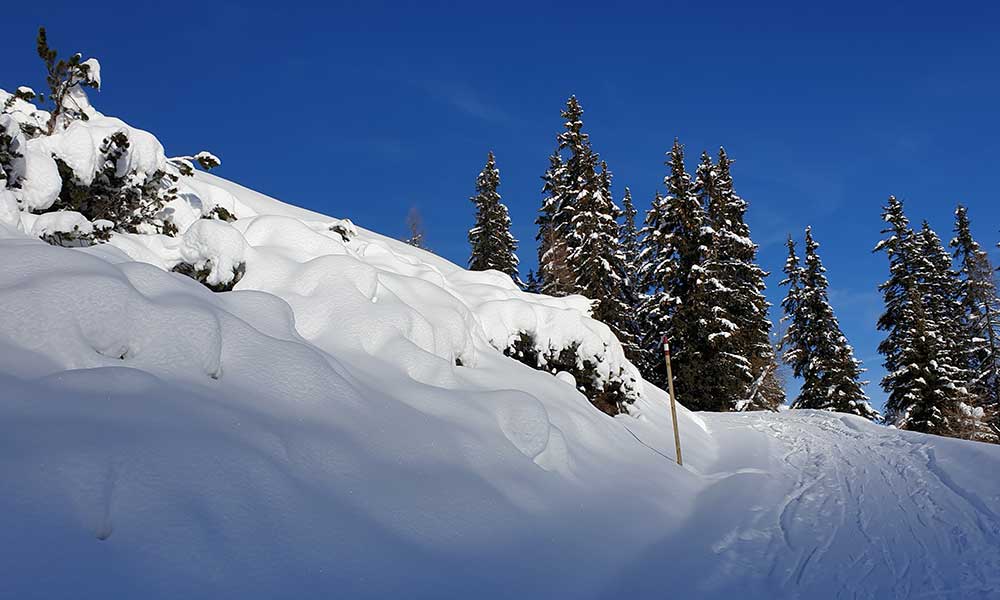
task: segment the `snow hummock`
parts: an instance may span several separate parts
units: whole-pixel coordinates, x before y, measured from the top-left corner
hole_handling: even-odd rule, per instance
[[[240,232],[226,222],[202,219],[192,224],[183,234],[179,250],[182,259],[199,270],[209,267],[210,271],[206,281],[211,285],[226,284],[233,280],[237,268],[244,263],[247,244]]]
[[[71,211],[59,211],[44,214],[34,217],[31,232],[31,236],[40,237],[56,234],[77,233],[85,235],[91,234],[94,229],[93,224],[80,213]]]

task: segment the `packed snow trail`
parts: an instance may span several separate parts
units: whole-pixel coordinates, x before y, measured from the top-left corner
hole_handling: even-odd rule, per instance
[[[858,417],[818,411],[791,411],[778,414],[733,414],[703,415],[721,452],[717,463],[703,477],[708,483],[695,503],[698,508],[680,531],[643,552],[625,575],[606,588],[606,592],[651,597],[658,589],[681,594],[677,597],[750,598],[1000,598],[1000,486],[997,482],[997,447],[883,428]],[[665,570],[675,573],[668,584],[648,574]]]

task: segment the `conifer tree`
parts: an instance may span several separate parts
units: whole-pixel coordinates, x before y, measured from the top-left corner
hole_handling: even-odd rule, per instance
[[[632,328],[632,316],[625,274],[624,257],[619,244],[619,227],[615,217],[620,211],[610,197],[611,173],[603,161],[594,192],[584,189],[578,193],[570,226],[567,231],[572,251],[569,258],[575,276],[574,291],[593,300],[593,317],[608,325],[621,343],[629,359],[637,358],[638,348]]]
[[[644,255],[650,261],[644,264],[643,277],[650,286],[650,293],[643,304],[642,310],[645,327],[644,347],[656,350],[661,332],[669,336],[673,356],[675,385],[679,400],[693,410],[718,409],[718,403],[728,401],[714,396],[708,386],[713,382],[700,371],[707,348],[707,334],[703,323],[712,316],[702,283],[705,240],[703,229],[705,214],[690,177],[685,170],[683,146],[676,139],[666,163],[671,172],[665,179],[668,195],[659,202],[654,201],[647,218]],[[662,386],[666,383],[665,366],[658,365],[651,374],[653,382]]]
[[[937,328],[930,323],[918,293],[913,291],[906,306],[911,329],[908,333],[909,344],[900,351],[901,367],[888,375],[887,379],[892,389],[891,396],[894,406],[905,407],[905,412],[900,415],[896,422],[899,427],[909,430],[940,435],[953,435],[955,425],[949,421],[959,410],[954,400],[954,384],[943,369],[939,368],[939,362],[946,353]]]
[[[543,176],[543,200],[535,223],[538,227],[536,238],[538,246],[538,269],[537,276],[539,292],[555,296],[565,295],[570,283],[571,275],[569,268],[567,247],[556,227],[556,219],[563,196],[565,171],[562,159],[558,147],[549,158],[549,167]]]
[[[538,218],[540,247],[539,268],[544,293],[559,296],[579,292],[576,288],[576,272],[570,261],[579,238],[573,234],[573,219],[578,203],[588,201],[586,197],[598,193],[601,183],[596,171],[598,158],[591,148],[588,134],[583,131],[583,110],[575,96],[570,96],[562,113],[564,131],[557,136],[558,146],[556,152],[550,159],[550,167],[543,177],[545,198]]]
[[[631,343],[627,351],[629,359],[644,373],[648,372],[653,361],[659,358],[642,346],[642,326],[640,322],[639,309],[644,297],[644,290],[640,282],[639,265],[640,250],[639,234],[635,220],[638,213],[633,202],[630,190],[627,186],[623,194],[622,222],[619,235],[625,282],[624,287],[628,313],[627,325]]]
[[[471,255],[469,261],[469,270],[480,270],[494,269],[509,275],[516,283],[520,284],[518,274],[517,241],[510,232],[510,220],[507,208],[501,201],[501,197],[497,190],[500,183],[499,171],[496,166],[494,154],[491,150],[488,155],[486,165],[477,178],[476,187],[477,194],[469,199],[476,205],[476,222],[468,235],[471,247]]]
[[[713,299],[711,304],[722,327],[719,333],[730,332],[729,336],[720,336],[727,368],[732,377],[728,385],[738,402],[738,408],[749,410],[775,410],[784,400],[783,388],[777,378],[777,365],[770,337],[772,325],[768,317],[769,304],[764,294],[766,273],[757,263],[757,247],[750,238],[750,231],[745,221],[746,202],[736,194],[730,168],[732,163],[724,149],[720,148],[717,164],[713,166],[707,154],[703,154],[698,181],[705,181],[697,187],[705,198],[709,240],[709,255],[705,264],[706,281]]]
[[[620,229],[620,242],[622,253],[624,257],[629,292],[631,300],[630,304],[634,309],[637,305],[641,288],[638,277],[640,248],[639,243],[639,235],[635,220],[638,213],[634,205],[629,187],[625,187],[622,202],[622,210],[623,222]]]
[[[882,215],[888,226],[882,233],[889,234],[874,250],[887,252],[890,264],[890,278],[880,286],[885,302],[885,311],[878,321],[878,328],[888,333],[879,346],[887,373],[881,384],[888,395],[885,421],[901,428],[945,435],[956,435],[956,417],[969,400],[966,387],[970,376],[964,362],[968,359],[968,345],[960,338],[965,329],[958,294],[961,285],[937,236],[925,222],[918,233],[911,231],[902,204],[891,195]]]
[[[541,293],[541,287],[539,282],[535,274],[534,270],[529,270],[528,274],[523,284],[523,290],[530,293]]]
[[[960,302],[966,328],[965,336],[971,345],[970,368],[972,375],[971,390],[976,406],[994,408],[1000,406],[1000,302],[997,298],[997,291],[989,258],[972,236],[967,209],[959,204],[956,210],[955,236],[949,244],[954,250],[953,256],[958,263],[961,281]]]
[[[870,405],[863,388],[867,382],[861,380],[862,368],[841,330],[828,299],[828,281],[818,252],[819,244],[813,239],[810,227],[805,231],[805,265],[800,267],[793,240],[788,240],[789,256],[785,266],[786,279],[782,283],[788,286],[788,294],[782,304],[789,326],[783,343],[787,349],[785,359],[792,368],[795,375],[803,379],[802,389],[791,407],[828,410],[854,414],[874,420],[880,416]]]
[[[972,379],[970,368],[974,353],[971,337],[967,335],[968,328],[961,302],[962,285],[958,274],[952,267],[951,257],[945,249],[939,237],[925,220],[918,235],[919,259],[917,273],[929,325],[937,327],[943,350],[947,354],[948,375],[962,393],[966,393]],[[962,400],[969,401],[967,394]]]

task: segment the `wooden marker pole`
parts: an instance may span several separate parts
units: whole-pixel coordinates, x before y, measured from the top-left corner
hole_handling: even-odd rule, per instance
[[[673,382],[669,344],[669,338],[663,334],[662,341],[667,372],[669,394],[675,444],[676,459],[679,466],[683,466],[681,447],[678,424],[676,409],[676,405]]]

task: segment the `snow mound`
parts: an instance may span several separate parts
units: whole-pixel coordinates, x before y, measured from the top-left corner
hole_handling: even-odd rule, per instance
[[[229,284],[234,279],[244,263],[247,244],[241,233],[227,223],[218,221],[202,219],[192,224],[183,234],[180,246],[180,254],[183,260],[198,270],[208,269],[207,283],[211,285]]]

